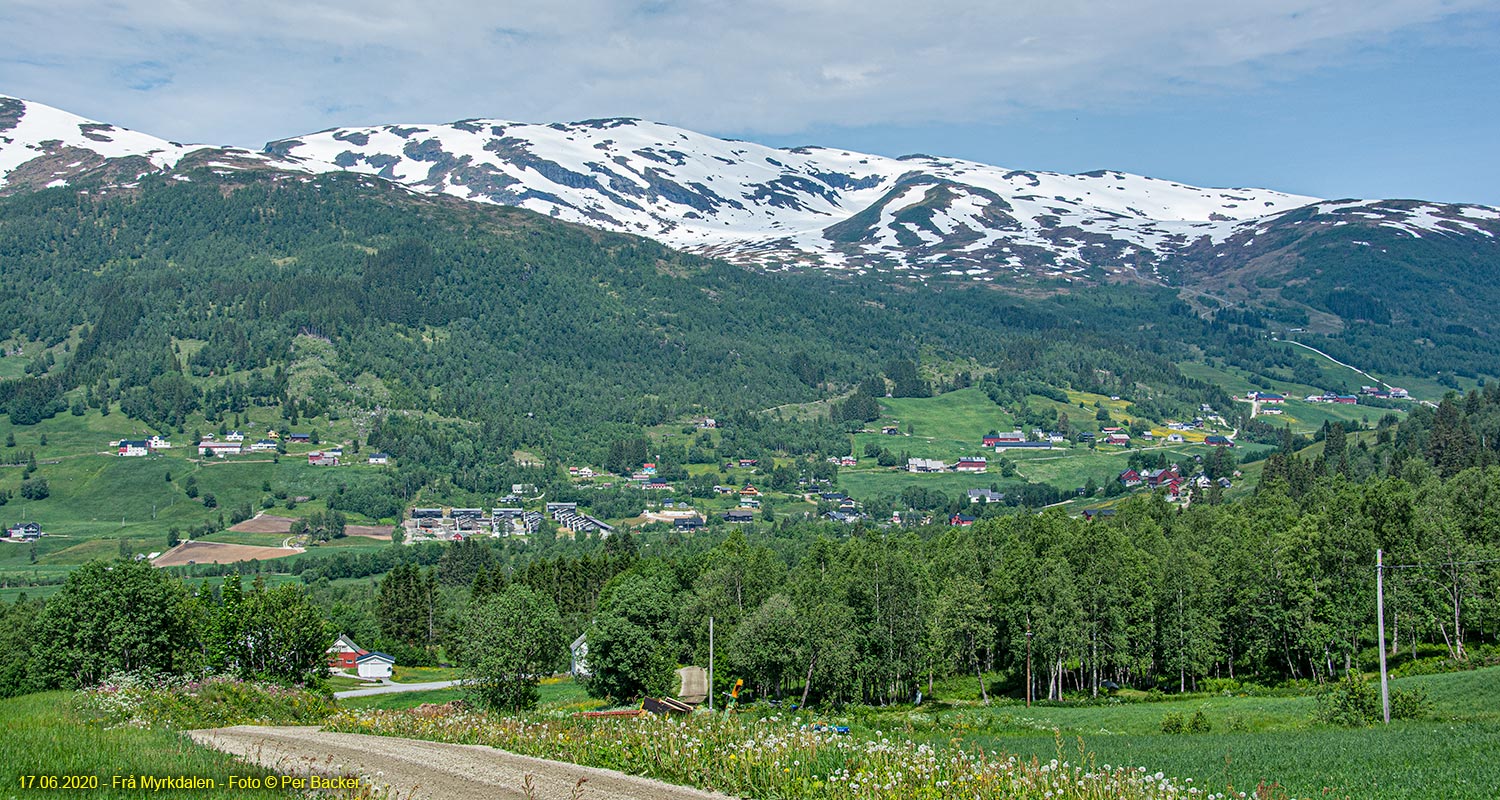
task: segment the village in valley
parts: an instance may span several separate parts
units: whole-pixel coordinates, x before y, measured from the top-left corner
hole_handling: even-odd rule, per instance
[[[392,523],[370,519],[360,530],[413,545],[428,541],[453,542],[475,537],[529,539],[539,536],[607,538],[621,528],[690,533],[709,526],[744,525],[780,518],[819,519],[840,525],[903,526],[942,523],[965,528],[990,512],[1019,504],[1057,506],[1088,519],[1113,514],[1113,506],[1130,494],[1147,490],[1179,505],[1241,489],[1271,445],[1244,442],[1224,416],[1205,404],[1192,419],[1149,421],[1130,414],[1128,400],[1073,392],[1067,405],[1035,396],[1030,402],[1055,405],[1056,428],[1003,428],[1013,418],[971,388],[927,398],[884,398],[881,422],[851,433],[849,451],[813,461],[760,452],[748,456],[715,453],[712,463],[674,464],[670,478],[651,460],[618,474],[584,463],[557,469],[574,491],[560,499],[533,483],[513,483],[509,493],[483,505],[420,503],[408,506]],[[276,463],[292,458],[312,469],[385,468],[395,460],[383,451],[360,452],[358,435],[324,443],[314,431],[270,428],[257,437],[222,427],[185,448],[160,435],[110,441],[110,454],[135,460],[187,451],[203,464]],[[317,543],[295,516],[277,517],[266,503],[232,524],[227,533],[244,532],[233,542],[192,541],[139,554],[164,563],[201,563],[239,556],[273,559],[296,554]],[[1358,395],[1331,391],[1301,396],[1256,389],[1232,399],[1250,406],[1252,420],[1320,419],[1302,409],[1358,407],[1362,400],[1390,403],[1411,400],[1405,388],[1363,386]],[[702,415],[680,427],[661,425],[651,433],[657,446],[690,436],[717,451],[722,421]],[[639,491],[638,514],[609,516],[593,510],[589,492]],[[31,543],[56,532],[30,520],[8,525],[3,542]],[[541,459],[527,455],[524,464],[545,469]],[[299,495],[285,498],[290,504],[314,499]],[[1053,486],[1055,493],[1037,493],[1037,485]]]

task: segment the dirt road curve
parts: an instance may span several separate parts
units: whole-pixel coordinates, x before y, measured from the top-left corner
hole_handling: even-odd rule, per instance
[[[269,727],[239,726],[188,733],[198,743],[233,754],[276,773],[370,776],[377,787],[388,786],[392,795],[407,800],[489,800],[493,798],[527,798],[525,778],[532,775],[534,800],[569,800],[580,778],[585,780],[578,800],[731,800],[726,796],[609,771],[522,756],[484,746],[447,744],[369,735],[324,732],[314,727]]]

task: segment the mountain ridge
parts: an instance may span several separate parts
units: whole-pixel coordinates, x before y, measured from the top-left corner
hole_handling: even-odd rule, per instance
[[[160,171],[268,169],[314,175],[345,171],[382,178],[412,191],[483,203],[520,207],[562,220],[652,238],[677,249],[765,270],[812,269],[882,274],[897,280],[951,279],[1012,284],[1138,279],[1185,286],[1202,278],[1187,268],[1235,262],[1255,233],[1297,223],[1296,213],[1325,208],[1348,224],[1399,229],[1418,237],[1428,232],[1491,237],[1500,212],[1485,206],[1386,200],[1328,200],[1256,188],[1212,189],[1106,169],[1073,174],[1008,168],[918,153],[893,158],[815,145],[779,148],[710,136],[632,117],[602,118],[570,123],[528,123],[478,117],[449,123],[341,127],[270,142],[259,152],[229,147],[185,145],[79,117],[38,103],[0,95],[0,195],[97,179],[118,185]]]

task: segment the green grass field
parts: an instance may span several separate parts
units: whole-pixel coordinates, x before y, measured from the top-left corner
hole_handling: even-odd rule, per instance
[[[1361,379],[1351,382],[1330,379],[1329,383],[1319,387],[1288,381],[1276,383],[1276,391],[1287,395],[1289,401],[1282,407],[1283,413],[1279,415],[1268,415],[1266,419],[1276,425],[1289,424],[1294,432],[1309,433],[1318,429],[1326,422],[1363,422],[1373,425],[1384,415],[1393,410],[1367,406],[1312,403],[1299,399],[1314,394],[1321,394],[1326,387],[1349,386],[1355,391],[1369,379]],[[1178,365],[1184,375],[1199,380],[1216,383],[1238,397],[1243,397],[1249,392],[1257,389],[1240,370],[1232,367],[1219,368],[1202,362],[1191,362]],[[1357,374],[1332,364],[1318,357],[1309,355],[1336,373],[1346,373],[1357,378]],[[1404,417],[1405,410],[1395,409],[1393,413]]]
[[[0,465],[0,490],[10,491],[12,500],[0,508],[0,522],[37,521],[47,535],[33,545],[0,544],[0,598],[12,599],[24,591],[34,596],[49,594],[53,587],[22,585],[47,580],[91,559],[166,551],[169,528],[186,529],[206,523],[227,526],[230,510],[247,504],[257,511],[272,493],[318,498],[289,510],[280,502],[269,512],[289,516],[303,516],[327,509],[325,499],[341,485],[351,487],[380,478],[381,468],[368,466],[351,453],[350,464],[334,468],[308,466],[303,455],[313,445],[299,446],[277,461],[269,454],[252,454],[224,459],[198,460],[192,431],[214,432],[220,426],[202,421],[170,435],[174,448],[142,458],[122,458],[113,454],[108,442],[124,438],[145,438],[155,432],[117,412],[106,416],[93,409],[78,417],[66,412],[32,426],[14,426],[0,415],[0,441],[13,436],[14,447],[0,447],[0,460],[25,460],[26,453],[34,454],[37,464],[36,477],[46,478],[51,493],[43,500],[26,500],[19,495],[23,464]],[[347,440],[356,433],[349,420],[303,420],[297,428],[318,430],[326,442]],[[261,418],[244,419],[239,427],[251,438],[261,436],[269,426],[286,427],[271,409],[254,409]],[[214,541],[269,545],[279,544],[283,536],[221,532],[207,538]],[[324,544],[318,549],[380,547],[374,539],[351,537]],[[187,497],[188,478],[196,482],[198,498]],[[375,523],[351,514],[350,523]],[[203,500],[211,493],[216,507],[208,507]]]
[[[242,789],[229,790],[226,785],[230,775],[256,775],[266,773],[227,756],[198,746],[177,732],[129,727],[108,728],[82,718],[70,707],[71,692],[50,692],[0,700],[0,785],[3,796],[21,798],[63,797],[124,798],[175,796],[170,792],[111,788],[111,776],[197,776],[215,779],[221,788],[186,791],[174,795],[213,798],[240,798],[252,794]],[[98,787],[79,791],[23,789],[22,776],[70,776],[98,776]],[[261,790],[253,794],[266,797],[300,796],[289,790]]]
[[[1425,689],[1433,704],[1428,717],[1364,729],[1344,729],[1313,725],[1310,719],[1316,703],[1312,696],[1233,697],[1201,694],[1162,702],[1093,706],[1036,705],[1030,709],[1010,699],[986,709],[972,705],[905,716],[917,734],[946,740],[956,736],[974,744],[1047,761],[1052,758],[1077,760],[1079,739],[1099,764],[1138,766],[1194,781],[1194,785],[1213,790],[1253,790],[1260,781],[1276,781],[1294,797],[1387,797],[1465,800],[1495,797],[1500,781],[1500,668],[1393,680],[1393,689]],[[1170,712],[1189,716],[1201,710],[1213,726],[1209,734],[1161,734],[1160,720]],[[974,698],[973,682],[951,681],[955,697]]]
[[[853,435],[854,451],[861,461],[857,467],[840,470],[840,486],[856,499],[898,494],[912,484],[938,490],[950,496],[962,495],[969,489],[996,486],[1000,490],[1026,482],[1046,483],[1065,490],[1084,486],[1090,478],[1103,487],[1126,468],[1133,451],[1164,452],[1172,462],[1186,464],[1212,450],[1205,445],[1188,443],[1168,445],[1163,441],[1136,440],[1133,449],[1104,446],[1095,449],[1073,444],[1059,445],[1057,449],[1013,450],[1002,453],[980,447],[980,438],[991,430],[1014,430],[1014,419],[978,389],[968,388],[929,398],[881,399],[883,417],[869,429],[892,425],[901,429],[901,435],[862,433]],[[899,454],[952,461],[962,456],[983,455],[992,462],[986,474],[956,473],[915,474],[877,465],[863,454],[866,446],[872,444]],[[1094,419],[1095,402],[1109,411],[1116,422],[1128,418],[1125,401],[1086,393],[1069,392],[1070,405],[1034,395],[1027,400],[1033,407],[1068,413],[1073,429],[1096,430],[1103,424]],[[1016,464],[1016,475],[1002,478],[998,462],[1003,456]]]

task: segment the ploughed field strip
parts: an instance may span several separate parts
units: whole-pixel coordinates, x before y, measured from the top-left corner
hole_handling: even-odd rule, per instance
[[[519,755],[485,746],[439,743],[371,735],[326,732],[314,727],[277,727],[237,726],[188,733],[199,744],[231,754],[277,773],[351,775],[368,779],[377,790],[387,787],[394,796],[416,800],[463,800],[467,798],[535,798],[539,800],[570,800],[582,779],[580,798],[595,800],[731,800],[728,796],[611,771]]]
[[[304,551],[298,549],[232,544],[202,541],[190,541],[183,543],[155,559],[153,565],[159,567],[220,563],[225,564],[254,560],[265,560],[297,555]]]

